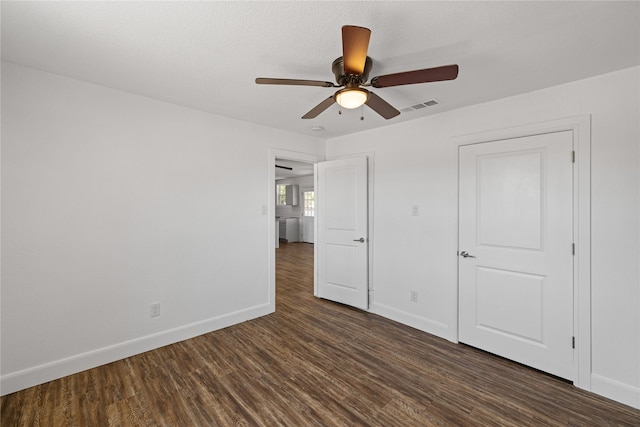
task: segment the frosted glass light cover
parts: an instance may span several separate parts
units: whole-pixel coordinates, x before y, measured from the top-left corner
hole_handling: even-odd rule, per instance
[[[340,91],[336,94],[336,102],[344,108],[348,109],[352,109],[357,108],[361,106],[367,101],[368,97],[368,93],[366,90],[358,88],[354,88],[352,89],[344,89]]]

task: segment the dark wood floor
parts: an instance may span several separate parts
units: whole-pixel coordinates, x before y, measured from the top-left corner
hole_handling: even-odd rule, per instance
[[[277,310],[274,314],[54,381],[1,398],[1,426],[12,426],[356,426],[640,426],[640,411],[581,390],[561,380],[463,345],[456,345],[372,314],[314,298],[312,274],[313,246],[305,243],[282,244],[277,251]]]

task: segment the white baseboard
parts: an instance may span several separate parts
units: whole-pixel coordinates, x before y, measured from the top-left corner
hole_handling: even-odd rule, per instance
[[[457,343],[456,337],[452,335],[451,331],[446,324],[427,319],[375,302],[369,306],[369,311],[373,313],[412,327],[431,334]],[[595,374],[591,374],[591,385],[590,390],[594,393],[640,410],[640,388],[623,383]]]
[[[640,387],[636,387],[592,373],[591,378],[591,390],[592,392],[640,410]]]
[[[275,312],[273,303],[269,303],[193,323],[113,345],[101,348],[19,371],[0,376],[0,395],[4,395],[61,378],[66,376],[142,353],[246,321]]]
[[[369,307],[369,311],[373,313],[392,320],[428,333],[453,342],[457,342],[456,337],[452,335],[450,328],[447,324],[411,314],[377,302],[373,302]]]

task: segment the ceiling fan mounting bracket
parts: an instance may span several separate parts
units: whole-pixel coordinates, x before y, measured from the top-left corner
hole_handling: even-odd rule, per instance
[[[337,82],[340,86],[351,87],[356,87],[365,83],[368,79],[370,71],[372,67],[372,60],[367,55],[365,63],[363,74],[346,74],[344,70],[344,61],[342,56],[334,60],[332,64],[332,71],[335,76]]]

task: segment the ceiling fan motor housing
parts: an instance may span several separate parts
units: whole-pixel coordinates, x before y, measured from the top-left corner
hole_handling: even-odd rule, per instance
[[[367,56],[365,63],[363,74],[346,74],[344,70],[344,61],[342,56],[333,61],[332,66],[332,71],[336,77],[336,81],[340,86],[351,87],[356,87],[365,83],[368,79],[372,64],[371,58]]]

